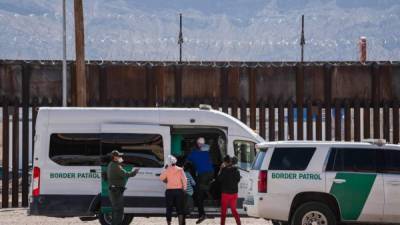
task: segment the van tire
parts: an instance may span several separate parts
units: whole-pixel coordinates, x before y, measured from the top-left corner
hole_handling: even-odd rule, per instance
[[[98,218],[101,225],[111,225],[111,221],[110,219],[112,218],[108,218],[108,216],[109,215],[105,214],[102,213],[98,215]],[[128,214],[124,214],[124,217],[122,222],[121,225],[128,225],[132,222],[133,218],[133,215]]]
[[[336,218],[334,214],[330,208],[326,205],[322,203],[318,202],[309,202],[301,205],[296,209],[294,213],[292,218],[291,225],[301,225],[303,219],[307,214],[312,215],[319,217],[311,212],[315,212],[318,214],[322,215],[324,219],[323,219],[326,223],[321,225],[336,225],[337,223]]]

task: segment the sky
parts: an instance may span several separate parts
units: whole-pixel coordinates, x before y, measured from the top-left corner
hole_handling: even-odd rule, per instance
[[[359,58],[357,44],[360,36],[366,36],[368,44],[368,60],[391,61],[400,61],[400,1],[394,0],[221,0],[112,0],[83,0],[84,4],[86,58],[90,60],[175,61],[179,58],[178,42],[179,20],[179,13],[183,13],[183,60],[188,61],[298,61],[300,57],[300,15],[305,14],[305,61],[355,61]],[[62,0],[0,0],[0,59],[53,60],[62,58]],[[73,0],[67,0],[67,59],[74,59]]]

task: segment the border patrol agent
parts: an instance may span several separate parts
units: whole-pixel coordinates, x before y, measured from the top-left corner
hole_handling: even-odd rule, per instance
[[[118,152],[117,150],[112,150],[111,155],[112,159],[108,165],[107,170],[107,177],[109,185],[109,198],[111,202],[112,208],[112,225],[120,225],[123,219],[124,209],[123,193],[125,190],[126,179],[130,177],[134,177],[138,173],[139,169],[135,169],[134,171],[128,172],[123,169],[121,164],[123,161],[122,157],[123,153]]]

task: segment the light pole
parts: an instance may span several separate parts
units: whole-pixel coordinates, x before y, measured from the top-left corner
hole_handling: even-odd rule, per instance
[[[66,55],[66,0],[63,0],[63,20],[62,24],[63,30],[63,51],[62,70],[62,106],[65,107],[67,106],[67,74]]]
[[[182,63],[182,45],[184,41],[183,39],[182,26],[182,15],[181,13],[179,14],[180,18],[180,27],[178,40],[179,48],[179,63]]]
[[[304,15],[302,15],[301,24],[301,38],[300,42],[301,48],[301,63],[305,62],[304,61],[304,47],[305,43],[304,28]]]

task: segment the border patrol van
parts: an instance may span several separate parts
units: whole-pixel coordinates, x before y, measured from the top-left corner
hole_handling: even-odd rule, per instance
[[[165,210],[165,184],[158,179],[165,164],[165,160],[170,153],[178,157],[178,162],[183,162],[194,146],[198,137],[204,137],[210,148],[210,153],[213,164],[217,172],[225,154],[238,156],[240,169],[242,178],[239,190],[239,208],[242,208],[247,189],[250,168],[256,154],[255,144],[264,141],[258,134],[237,119],[227,114],[203,106],[199,109],[151,108],[40,108],[37,119],[34,143],[35,150],[34,156],[29,214],[59,217],[80,217],[88,220],[98,218],[102,224],[110,224],[109,213],[103,203],[109,205],[107,194],[108,190],[102,178],[102,167],[106,166],[111,150],[116,149],[124,154],[124,165],[128,168],[140,168],[140,172],[135,177],[128,180],[124,194],[125,204],[125,214],[124,224],[128,224],[134,216],[164,216]],[[219,211],[219,196],[217,184],[213,184],[211,190],[211,198],[205,202],[206,212],[210,215],[217,215]]]
[[[304,224],[321,225],[334,225],[343,222],[369,223],[373,224],[386,223],[400,224],[400,145],[385,144],[381,141],[357,142],[325,142],[303,141],[266,142],[256,146],[259,150],[251,171],[250,186],[250,195],[245,199],[244,207],[249,216],[270,219],[276,224],[285,224],[300,225]]]

